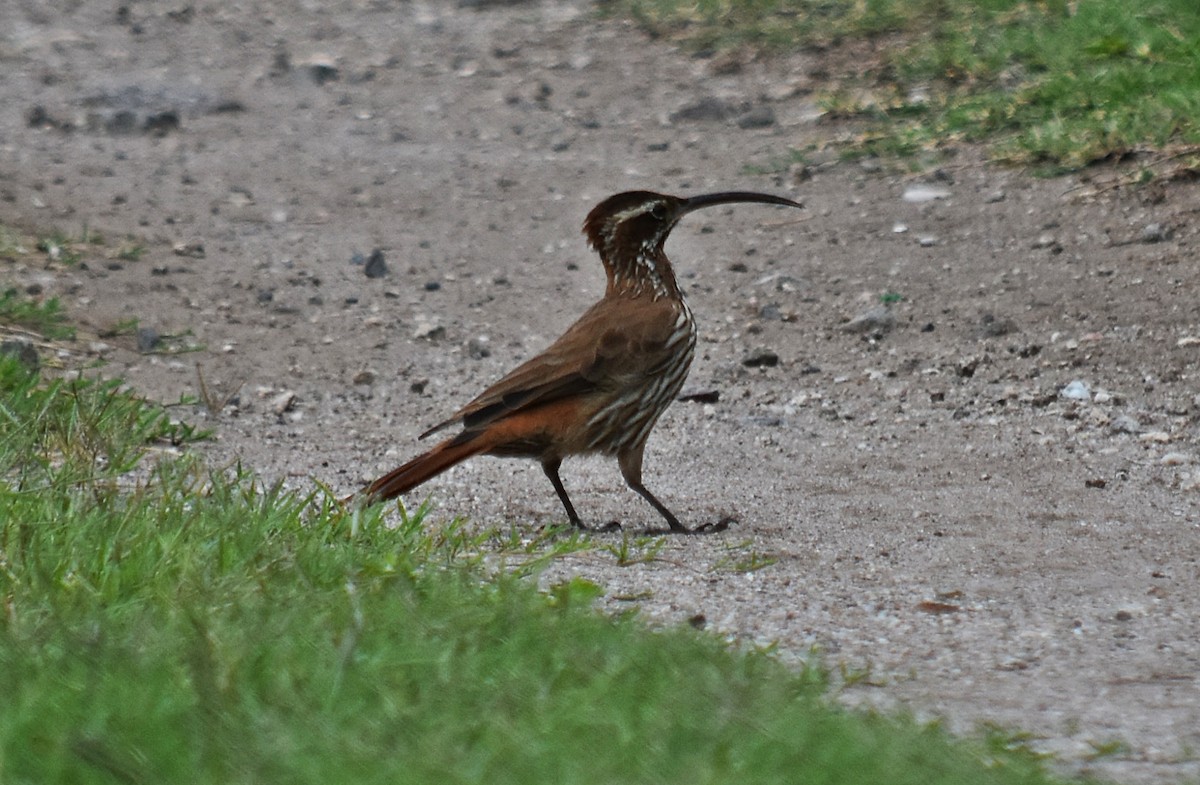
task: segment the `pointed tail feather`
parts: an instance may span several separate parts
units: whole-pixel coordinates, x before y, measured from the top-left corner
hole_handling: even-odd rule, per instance
[[[410,490],[468,458],[486,451],[489,445],[486,439],[480,438],[481,433],[467,431],[440,443],[427,452],[411,460],[372,482],[357,494],[370,503],[389,500]]]

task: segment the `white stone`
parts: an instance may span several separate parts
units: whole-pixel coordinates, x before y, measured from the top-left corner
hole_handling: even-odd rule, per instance
[[[1060,390],[1060,396],[1070,400],[1091,400],[1091,391],[1089,386],[1081,380],[1074,380]]]

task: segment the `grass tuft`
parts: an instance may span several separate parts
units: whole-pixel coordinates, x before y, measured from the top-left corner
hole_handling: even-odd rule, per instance
[[[55,339],[68,339],[74,337],[75,329],[66,323],[65,314],[58,299],[54,298],[39,301],[23,296],[15,288],[9,288],[0,293],[0,324],[15,325],[33,330],[46,338]]]
[[[1051,174],[1150,150],[1170,150],[1171,157],[1163,161],[1171,170],[1195,170],[1200,164],[1200,22],[1194,0],[1150,0],[1138,4],[1119,0],[1041,0],[617,0],[614,4],[654,34],[680,38],[697,51],[746,46],[776,53],[814,47],[831,63],[832,86],[821,99],[829,115],[870,119],[868,131],[848,144],[851,152],[909,156],[940,150],[959,141],[986,142],[995,158]]]

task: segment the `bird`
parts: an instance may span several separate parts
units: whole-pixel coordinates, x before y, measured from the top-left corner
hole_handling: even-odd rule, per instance
[[[595,453],[615,457],[624,481],[662,516],[668,527],[652,533],[691,534],[726,529],[732,519],[688,529],[644,484],[642,478],[644,448],[655,424],[683,386],[693,359],[697,335],[696,323],[663,247],[680,218],[698,209],[737,203],[757,203],[802,209],[802,203],[774,195],[745,191],[729,191],[682,197],[640,190],[617,193],[601,201],[588,214],[582,228],[590,247],[598,253],[607,277],[605,294],[544,351],[520,365],[446,419],[419,435],[421,440],[456,425],[460,430],[411,460],[369,483],[357,494],[366,505],[398,497],[470,457],[485,455],[532,458],[539,462],[575,528],[588,530],[575,508],[558,473],[564,457]],[[615,522],[599,530],[620,528]]]

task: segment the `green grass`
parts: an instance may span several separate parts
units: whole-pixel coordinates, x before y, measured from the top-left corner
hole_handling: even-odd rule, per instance
[[[146,250],[145,245],[138,243],[131,243],[122,246],[117,252],[116,258],[123,261],[128,261],[135,262],[140,260]]]
[[[650,632],[633,616],[605,617],[589,609],[600,588],[578,578],[541,592],[529,577],[556,554],[591,546],[573,536],[551,533],[531,541],[514,531],[471,533],[457,523],[437,524],[419,512],[386,525],[382,510],[348,511],[321,490],[303,496],[264,486],[237,468],[221,471],[152,449],[191,436],[166,415],[111,384],[47,382],[9,358],[0,358],[0,716],[0,781],[15,783],[544,783],[676,782],[681,783],[1049,783],[1034,756],[985,739],[954,743],[936,726],[831,708],[824,674],[817,668],[789,671],[765,654],[732,651],[716,639],[687,629]]]
[[[1185,146],[1188,155],[1170,161],[1190,168],[1200,163],[1194,147],[1200,144],[1200,12],[1194,0],[1083,0],[1079,2],[998,0],[618,0],[614,4],[656,34],[678,37],[697,49],[746,46],[778,52],[819,46],[818,60],[833,63],[832,82],[822,101],[832,115],[864,117],[874,122],[850,147],[856,152],[910,155],[943,148],[961,140],[988,143],[995,158],[1053,173],[1137,151]],[[863,75],[836,72],[836,62],[848,62],[857,69],[870,64]],[[839,58],[835,52],[844,44],[853,56]]]
[[[85,228],[84,236],[78,239],[70,237],[64,232],[57,230],[40,238],[36,246],[38,250],[44,252],[50,261],[59,262],[68,266],[75,266],[82,260],[83,255],[78,246],[87,242],[87,233]]]
[[[38,301],[24,296],[15,289],[9,288],[0,293],[0,324],[15,325],[33,330],[48,338],[55,339],[73,338],[75,332],[73,327],[66,323],[66,317],[57,298],[50,298],[43,301]]]

